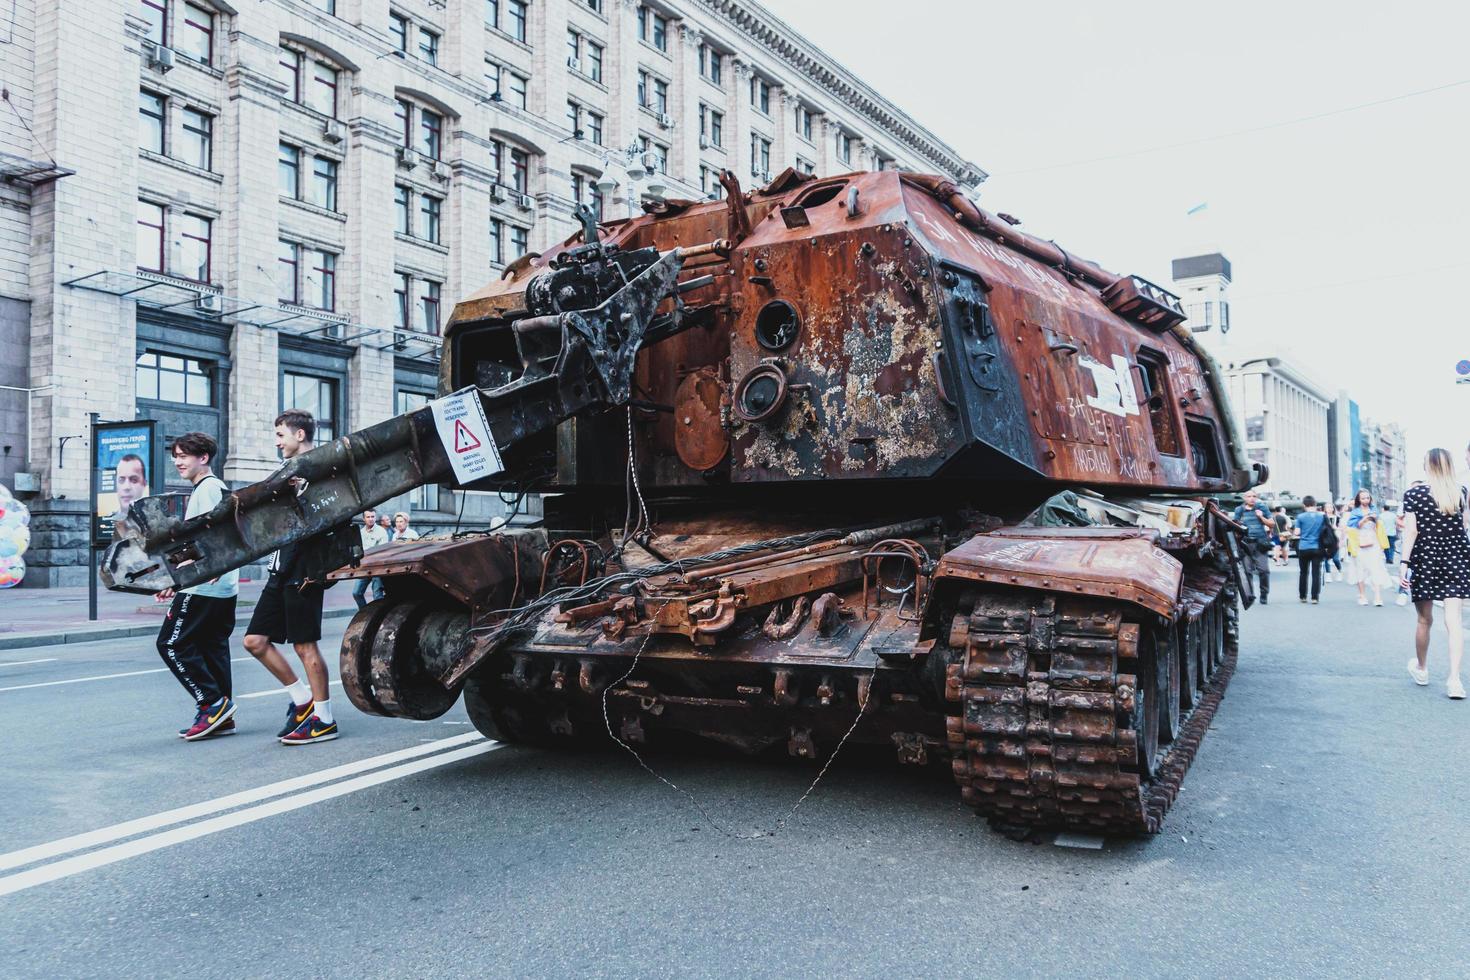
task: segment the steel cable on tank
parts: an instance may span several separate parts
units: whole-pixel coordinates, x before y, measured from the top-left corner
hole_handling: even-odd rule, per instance
[[[782,830],[816,789],[859,724],[872,697],[872,683],[875,678],[877,667],[868,676],[867,694],[861,700],[855,718],[812,781],[788,812],[777,820],[772,828],[751,833],[741,833],[731,830],[720,823],[695,795],[652,768],[637,750],[617,735],[611,723],[608,696],[612,690],[625,682],[633,675],[653,635],[651,627],[636,651],[629,667],[622,675],[603,689],[601,703],[605,727],[610,737],[633,758],[638,765],[651,776],[684,797],[701,814],[712,829],[726,838],[742,841],[752,841],[773,837]],[[665,600],[659,607],[659,611],[672,600]]]

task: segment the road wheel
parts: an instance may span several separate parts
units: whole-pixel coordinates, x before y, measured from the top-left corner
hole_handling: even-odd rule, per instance
[[[1170,744],[1177,738],[1180,728],[1180,648],[1179,639],[1180,629],[1175,625],[1165,625],[1157,630],[1156,663],[1156,683],[1158,691],[1159,717],[1158,733],[1161,746]]]

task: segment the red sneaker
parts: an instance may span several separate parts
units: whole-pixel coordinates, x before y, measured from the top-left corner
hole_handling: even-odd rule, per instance
[[[237,707],[235,702],[226,696],[214,704],[201,707],[194,722],[183,737],[187,741],[200,740],[214,733],[232,719]]]

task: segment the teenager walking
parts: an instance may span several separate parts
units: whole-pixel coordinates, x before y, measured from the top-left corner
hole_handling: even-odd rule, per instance
[[[156,644],[161,658],[196,703],[194,721],[177,733],[188,742],[235,733],[229,639],[236,623],[238,571],[231,571],[203,584],[176,592],[168,588],[155,597],[171,603]],[[220,503],[229,488],[211,471],[219,449],[214,439],[205,433],[195,431],[177,437],[169,448],[176,471],[193,486],[186,509],[186,519],[207,513]]]
[[[291,699],[285,725],[277,735],[284,745],[300,745],[337,739],[338,732],[329,695],[328,669],[317,645],[321,635],[324,590],[323,583],[305,578],[301,559],[311,539],[285,546],[272,555],[268,565],[270,574],[253,613],[244,639],[245,647],[285,687]],[[315,429],[314,416],[302,409],[288,409],[275,420],[275,444],[286,461],[311,450]],[[290,642],[308,678],[302,682],[275,644]],[[306,488],[297,477],[297,494]]]
[[[1318,605],[1322,582],[1323,558],[1322,539],[1326,526],[1324,515],[1317,510],[1315,497],[1308,496],[1303,499],[1304,511],[1296,517],[1294,527],[1297,543],[1297,554],[1299,566],[1299,596],[1302,603],[1308,603],[1309,572],[1310,576],[1310,602]]]
[[[1408,661],[1408,670],[1416,685],[1428,686],[1427,656],[1435,602],[1442,601],[1449,646],[1449,660],[1446,687],[1447,697],[1463,700],[1465,692],[1460,673],[1463,644],[1461,617],[1463,600],[1470,596],[1470,540],[1467,536],[1464,494],[1456,478],[1453,457],[1444,448],[1431,449],[1425,459],[1427,482],[1408,489],[1402,502],[1405,519],[1402,544],[1404,564],[1410,577],[1409,586],[1417,614],[1414,657]]]

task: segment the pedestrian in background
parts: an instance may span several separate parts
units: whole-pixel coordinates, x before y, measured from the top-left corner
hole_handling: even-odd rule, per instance
[[[398,512],[393,515],[393,523],[394,529],[392,537],[392,541],[414,541],[420,538],[420,534],[410,527],[410,516],[405,512]]]
[[[1465,494],[1457,479],[1452,455],[1442,448],[1431,449],[1424,460],[1428,483],[1412,486],[1403,497],[1405,520],[1403,548],[1404,564],[1417,614],[1414,657],[1408,661],[1408,670],[1416,685],[1428,686],[1427,656],[1435,603],[1442,600],[1449,643],[1449,660],[1445,694],[1452,699],[1464,699],[1465,693],[1460,673],[1463,644],[1461,617],[1463,600],[1470,597],[1470,540],[1466,533]]]
[[[235,627],[239,571],[230,571],[208,582],[179,591],[167,588],[154,598],[171,603],[157,640],[158,653],[196,703],[196,716],[191,724],[177,733],[188,742],[235,733],[229,639]],[[216,441],[206,433],[194,431],[175,438],[169,450],[178,474],[193,486],[186,508],[186,519],[208,513],[220,503],[229,489],[211,470],[219,450]]]
[[[1393,581],[1389,576],[1382,556],[1389,543],[1374,506],[1371,492],[1365,488],[1358,491],[1354,499],[1354,504],[1345,521],[1348,555],[1347,580],[1358,587],[1358,605],[1368,605],[1366,590],[1371,587],[1375,606],[1382,606],[1382,588],[1393,586]]]
[[[1265,508],[1260,505],[1258,494],[1253,490],[1247,490],[1243,496],[1243,502],[1234,509],[1233,518],[1236,522],[1244,525],[1247,533],[1247,552],[1244,558],[1244,569],[1248,578],[1256,578],[1256,591],[1261,605],[1268,604],[1270,586],[1272,539],[1274,524]]]
[[[379,526],[376,511],[369,509],[362,514],[363,523],[360,532],[364,554],[387,543],[389,539],[388,531]],[[354,587],[353,598],[359,610],[367,604],[364,595],[371,587],[373,600],[383,599],[383,588],[381,579],[374,577],[358,579]]]
[[[1384,553],[1385,564],[1391,568],[1395,565],[1396,547],[1399,532],[1398,521],[1398,515],[1395,511],[1395,504],[1391,501],[1385,501],[1380,512],[1379,519],[1388,543]]]
[[[1310,571],[1310,602],[1318,605],[1322,582],[1322,563],[1323,555],[1321,538],[1326,524],[1324,515],[1317,510],[1315,498],[1309,495],[1303,498],[1304,511],[1299,515],[1294,523],[1294,532],[1297,542],[1297,555],[1299,566],[1299,596],[1302,603],[1309,602],[1308,588]]]
[[[378,517],[379,526],[387,533],[391,536],[393,528],[390,516],[386,514],[383,514]]]
[[[1278,565],[1284,566],[1288,564],[1288,541],[1290,537],[1292,524],[1291,518],[1287,514],[1283,505],[1278,505],[1274,508],[1272,518],[1274,530],[1273,545],[1276,550],[1275,560]]]
[[[1341,515],[1336,505],[1330,499],[1323,502],[1322,512],[1326,525],[1333,530],[1336,547],[1324,549],[1323,560],[1324,583],[1342,580],[1342,563],[1341,556],[1342,544]]]

